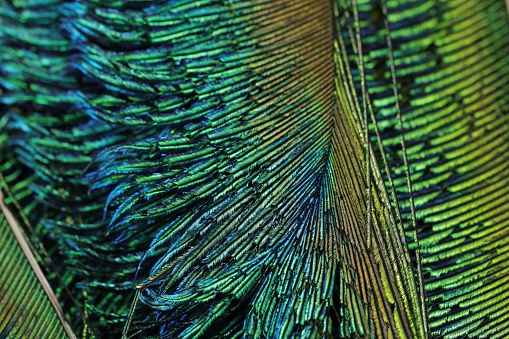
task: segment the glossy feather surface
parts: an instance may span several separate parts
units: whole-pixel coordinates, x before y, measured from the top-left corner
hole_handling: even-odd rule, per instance
[[[167,338],[347,338],[506,337],[508,329],[507,239],[509,216],[507,192],[509,177],[508,133],[509,27],[504,1],[368,1],[264,0],[232,1],[0,1],[0,127],[1,173],[7,178],[14,215],[26,221],[31,241],[42,242],[53,261],[47,272],[57,271],[54,288],[70,319],[81,318],[72,325],[86,337],[108,337],[126,334]]]

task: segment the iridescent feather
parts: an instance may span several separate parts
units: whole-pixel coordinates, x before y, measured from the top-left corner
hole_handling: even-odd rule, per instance
[[[142,1],[54,0],[0,1],[0,179],[5,198],[3,226],[15,218],[53,288],[74,331],[84,337],[237,338],[425,338],[505,338],[509,330],[508,234],[509,230],[509,98],[509,26],[504,0],[414,0],[410,1],[366,0],[210,0]],[[10,306],[0,306],[0,328],[7,337],[30,337],[29,328],[19,326]],[[36,280],[29,279],[35,302],[53,325],[59,322],[46,302]],[[1,255],[2,268],[22,252]],[[12,296],[1,289],[2,305],[10,305]],[[11,242],[12,234],[2,231],[2,242]],[[8,279],[2,278],[6,291],[12,291]]]

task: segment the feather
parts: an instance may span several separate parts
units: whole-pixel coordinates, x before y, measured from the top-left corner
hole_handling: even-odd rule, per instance
[[[63,337],[64,333],[71,338],[76,337],[66,320],[56,297],[38,264],[33,254],[13,216],[3,202],[4,197],[0,192],[0,206],[3,212],[0,221],[4,243],[2,256],[3,272],[1,284],[2,288],[2,320],[0,324],[0,330],[3,335],[11,337],[28,336],[34,337],[45,336]],[[15,246],[17,241],[19,247]],[[34,312],[41,312],[39,315]],[[32,322],[37,319],[36,323]]]
[[[11,195],[5,204],[22,228],[74,331],[84,337],[237,338],[420,338],[503,337],[507,335],[507,259],[509,155],[508,131],[509,31],[504,0],[460,1],[312,0],[151,1],[39,0],[35,1],[0,1],[0,172]],[[6,252],[0,260],[3,266],[10,260]],[[2,241],[13,235],[4,231]]]

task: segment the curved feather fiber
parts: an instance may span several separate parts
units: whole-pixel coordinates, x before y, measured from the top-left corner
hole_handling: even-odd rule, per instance
[[[350,307],[336,310],[336,330],[362,334],[367,330],[366,309],[356,286],[363,278],[342,278],[337,263],[341,250],[336,247],[341,235],[333,217],[337,206],[330,199],[328,161],[334,124],[334,68],[329,4],[313,5],[309,2],[245,2],[228,6],[214,2],[157,5],[138,14],[126,3],[123,9],[133,18],[129,32],[141,32],[125,39],[137,49],[118,52],[117,40],[108,40],[109,32],[89,31],[76,20],[72,20],[78,41],[83,43],[80,69],[111,87],[107,97],[94,102],[85,97],[84,106],[90,114],[114,123],[138,127],[158,124],[148,136],[105,151],[98,156],[99,170],[93,174],[94,188],[111,187],[107,208],[112,216],[110,231],[127,234],[118,243],[125,243],[142,231],[151,242],[142,263],[138,286],[143,289],[142,301],[155,310],[163,337],[183,337],[210,336],[218,331],[218,324],[227,322],[230,335],[263,336],[318,336],[332,333],[332,322],[328,314],[332,313],[333,279],[352,285],[347,291],[354,301]],[[93,13],[101,13],[93,3],[78,15],[88,18]],[[110,77],[118,66],[126,69],[123,80]],[[138,51],[149,38],[153,41],[147,52]],[[102,23],[111,20],[97,15],[94,19]],[[154,73],[149,84],[145,78],[148,71]],[[101,62],[101,68],[91,67],[91,61]],[[385,300],[379,284],[377,292],[380,300]],[[346,320],[349,311],[353,320],[350,325]],[[141,99],[125,98],[128,93]],[[153,240],[145,232],[155,232]]]
[[[91,173],[92,189],[111,187],[106,207],[111,216],[110,232],[124,234],[117,244],[122,245],[142,235],[151,242],[139,268],[137,288],[142,289],[141,302],[156,310],[156,321],[161,324],[161,337],[183,337],[210,336],[217,333],[219,324],[228,323],[229,335],[292,337],[310,337],[335,335],[410,335],[421,332],[423,320],[410,306],[418,303],[409,260],[392,265],[389,259],[406,252],[384,212],[375,221],[389,230],[373,248],[381,252],[377,258],[366,246],[368,208],[364,203],[366,183],[363,161],[364,153],[350,110],[338,112],[335,90],[334,32],[331,3],[297,2],[256,2],[224,4],[213,2],[166,4],[135,10],[129,2],[108,11],[93,3],[84,3],[68,20],[81,52],[79,70],[105,84],[108,94],[93,101],[83,96],[83,109],[90,115],[110,122],[144,130],[154,124],[153,132],[98,154],[98,171]],[[116,20],[129,27],[127,35],[100,28],[116,26]],[[148,50],[139,49],[151,41]]]
[[[508,120],[509,32],[503,1],[246,0],[114,1],[108,0],[0,2],[0,61],[2,174],[20,168],[14,200],[43,239],[59,250],[66,281],[84,312],[83,336],[110,337],[119,333],[166,338],[317,338],[340,337],[400,338],[505,336],[507,331],[507,242]]]

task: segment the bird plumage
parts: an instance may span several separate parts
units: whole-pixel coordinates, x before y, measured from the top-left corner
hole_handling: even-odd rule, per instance
[[[85,337],[139,336],[169,338],[349,338],[504,337],[509,328],[506,324],[508,204],[508,135],[509,24],[503,1],[406,1],[216,0],[143,1],[0,1],[0,170],[6,205],[27,235],[76,333]],[[13,328],[18,316],[10,314],[4,322]],[[51,309],[41,301],[48,319],[55,319]],[[4,254],[2,266],[13,258]]]

